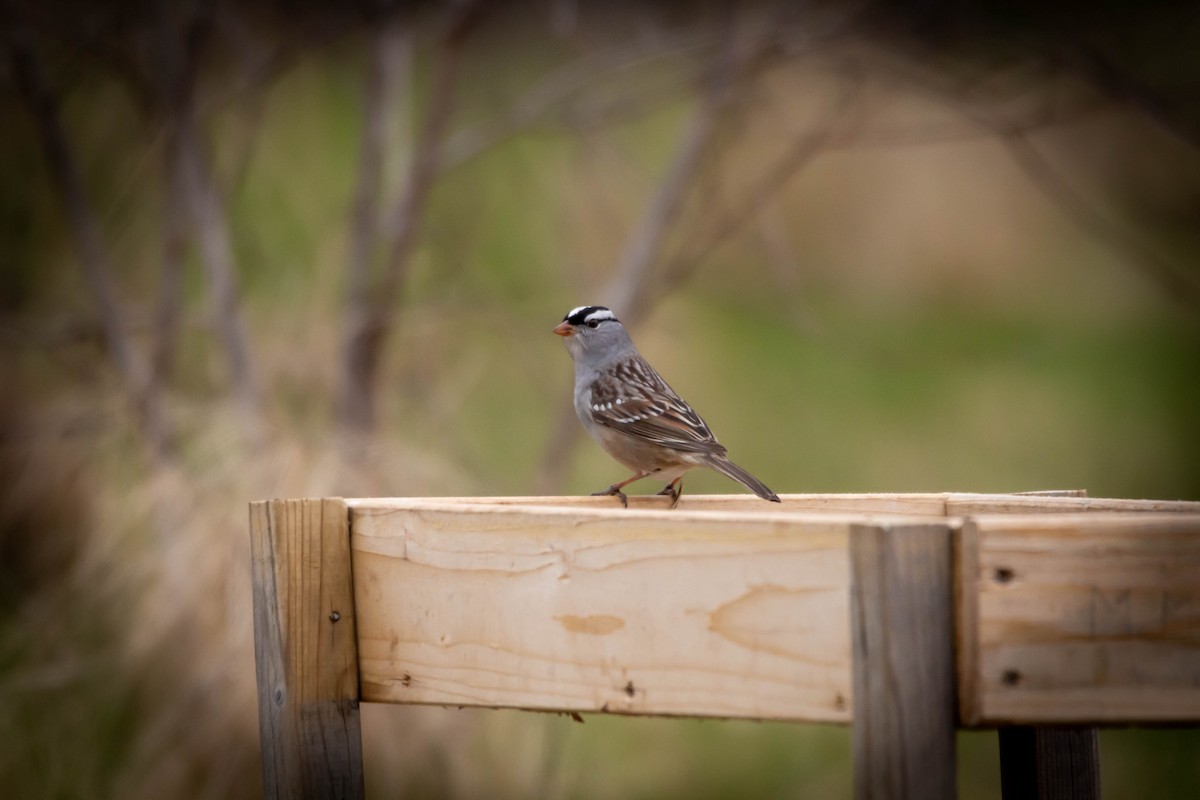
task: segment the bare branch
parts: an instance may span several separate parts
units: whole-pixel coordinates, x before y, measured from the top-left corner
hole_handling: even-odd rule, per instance
[[[400,71],[410,72],[413,55],[413,35],[408,20],[393,13],[380,28],[375,37],[366,89],[358,177],[352,213],[347,268],[347,315],[351,331],[345,344],[343,371],[338,388],[338,417],[345,424],[359,419],[359,427],[368,428],[372,402],[360,395],[366,387],[365,365],[355,368],[353,359],[360,358],[356,333],[364,329],[372,313],[372,264],[379,239],[381,183],[384,171],[386,130],[390,107],[395,100]]]
[[[227,106],[240,105],[241,113],[236,115],[237,126],[226,135],[225,151],[230,153],[226,174],[213,177],[232,196],[244,184],[257,147],[267,105],[266,90],[276,78],[293,65],[300,54],[310,52],[290,40],[274,41],[248,28],[244,15],[235,13],[236,6],[225,6],[213,21],[213,37],[221,36],[232,44],[238,63],[233,79],[223,92],[209,90],[203,98],[197,98],[197,119],[210,118]],[[325,32],[326,37],[333,34],[333,30]]]
[[[71,152],[58,110],[57,99],[46,84],[28,32],[20,24],[10,24],[9,41],[15,78],[33,116],[47,161],[51,182],[64,207],[77,248],[84,277],[101,319],[107,350],[132,402],[136,416],[155,458],[165,458],[167,453],[168,437],[157,394],[152,391],[148,370],[124,332],[124,320],[96,219],[87,198],[80,170]]]
[[[612,307],[621,309],[622,316],[632,321],[639,319],[647,307],[645,289],[651,277],[651,270],[670,226],[681,209],[716,129],[717,117],[725,98],[719,93],[711,90],[700,103],[676,150],[672,163],[634,233],[627,244],[615,277],[610,285],[602,294]]]
[[[413,146],[409,169],[396,207],[388,222],[385,234],[387,253],[382,270],[375,280],[350,286],[352,295],[347,313],[347,327],[343,345],[341,390],[338,413],[339,423],[344,431],[365,432],[375,426],[378,378],[384,343],[392,327],[399,294],[406,281],[429,197],[439,171],[441,148],[454,107],[463,41],[476,20],[479,7],[473,2],[454,8],[444,28],[422,127]]]
[[[863,128],[844,130],[825,143],[828,150],[888,149],[962,143],[993,139],[997,136],[1028,134],[1078,123],[1113,109],[1112,104],[1104,101],[1090,99],[1066,105],[1048,105],[1028,114],[996,120],[989,129],[970,122],[955,124],[938,124],[871,130]]]
[[[208,282],[214,320],[228,362],[232,387],[248,434],[256,439],[263,434],[262,392],[240,309],[236,263],[228,214],[209,162],[198,119],[194,87],[194,75],[203,45],[212,24],[208,11],[198,7],[186,23],[179,41],[183,44],[183,61],[168,103],[175,145],[167,149],[175,159],[173,167],[179,177],[175,185],[183,194],[183,204],[187,208]]]
[[[861,87],[859,80],[851,80],[841,94],[835,108],[810,130],[800,135],[779,159],[766,169],[750,189],[746,190],[738,203],[724,213],[720,219],[705,226],[704,232],[688,239],[696,244],[684,252],[678,253],[663,270],[664,284],[673,285],[685,279],[700,262],[745,226],[772,197],[805,166],[827,149],[830,142],[835,140],[843,116]]]
[[[161,387],[172,373],[184,304],[184,277],[185,257],[188,245],[187,216],[179,172],[175,167],[180,161],[177,155],[169,154],[164,187],[165,202],[162,265],[151,362],[151,379],[156,387]],[[174,149],[173,141],[167,147]]]
[[[689,126],[680,141],[673,160],[639,226],[628,243],[614,279],[602,294],[614,308],[620,308],[623,319],[637,320],[649,309],[654,295],[650,290],[654,277],[653,270],[667,234],[683,205],[711,146],[721,117],[734,97],[735,82],[747,78],[768,50],[771,41],[757,40],[749,52],[739,54],[735,26],[729,21],[723,50],[705,78],[704,92]]]
[[[213,305],[214,322],[226,353],[234,392],[250,432],[254,437],[261,434],[262,399],[258,373],[252,362],[251,352],[240,309],[234,252],[228,217],[219,189],[213,182],[209,164],[193,119],[185,117],[180,122],[178,157],[186,199],[197,239]]]
[[[640,41],[629,46],[588,54],[552,70],[531,86],[513,102],[501,119],[488,125],[460,130],[453,135],[446,145],[441,168],[451,170],[547,118],[556,109],[564,108],[585,89],[597,82],[622,72],[660,63],[680,56],[698,52],[715,44],[712,36],[693,34],[679,36],[657,43],[652,49]],[[568,116],[612,122],[612,107],[596,109],[577,109]]]
[[[911,86],[931,95],[963,117],[991,134],[1006,147],[1017,165],[1037,188],[1064,211],[1084,233],[1100,241],[1125,257],[1130,265],[1144,273],[1161,286],[1169,297],[1193,310],[1200,306],[1200,283],[1179,266],[1147,246],[1136,236],[1124,230],[1094,207],[1035,147],[1029,137],[1032,128],[1015,127],[986,110],[961,101],[959,91],[943,85],[933,76],[926,74],[913,64],[900,64],[893,67],[892,74]]]
[[[164,226],[162,266],[151,359],[151,380],[159,391],[172,370],[183,308],[184,269],[190,234],[179,134],[177,120],[167,112],[164,127]],[[161,3],[155,10],[158,18],[154,38],[156,68],[153,104],[168,112],[186,106],[192,102],[199,65],[199,52],[203,31],[198,26],[191,29],[192,36],[179,36],[170,6]]]
[[[656,32],[652,39],[638,38],[631,44],[588,54],[552,70],[522,93],[499,119],[488,124],[456,131],[445,147],[441,167],[448,172],[499,144],[540,124],[556,122],[573,130],[609,125],[661,108],[665,98],[675,96],[684,83],[657,86],[635,81],[628,92],[618,97],[588,96],[586,90],[621,73],[646,68],[656,68],[673,60],[704,55],[722,45],[731,31],[727,29]],[[776,19],[768,18],[738,26],[738,47],[750,55],[739,56],[745,72],[754,58],[783,45],[785,38]],[[837,38],[844,31],[836,30],[821,37],[822,45]]]
[[[1187,123],[1186,109],[1194,108],[1194,91],[1191,103],[1174,101],[1156,91],[1146,82],[1139,79],[1094,47],[1084,45],[1074,54],[1061,58],[1054,55],[1049,57],[1056,63],[1063,65],[1080,75],[1107,96],[1128,106],[1135,108],[1162,128],[1194,149],[1200,149],[1200,131]]]
[[[1000,140],[1026,175],[1043,193],[1057,204],[1085,233],[1122,254],[1159,284],[1168,296],[1194,312],[1200,305],[1200,285],[1193,277],[1108,219],[1089,203],[1035,147],[1025,133],[1002,134]]]

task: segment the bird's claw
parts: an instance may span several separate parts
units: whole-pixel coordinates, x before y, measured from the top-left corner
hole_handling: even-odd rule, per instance
[[[614,495],[618,497],[622,503],[623,507],[628,508],[628,502],[627,497],[620,489],[617,485],[611,485],[608,489],[598,492],[592,493],[592,496],[610,496]]]
[[[677,480],[669,484],[656,494],[663,496],[668,496],[672,498],[670,509],[674,509],[678,504],[682,491],[681,483]]]

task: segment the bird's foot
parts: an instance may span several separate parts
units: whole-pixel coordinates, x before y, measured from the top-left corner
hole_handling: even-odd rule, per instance
[[[682,491],[681,481],[677,479],[669,484],[656,494],[663,496],[669,496],[673,499],[669,508],[674,509],[678,504]]]
[[[620,490],[620,486],[618,484],[614,484],[603,491],[592,493],[592,496],[610,496],[614,495],[618,497],[625,508],[628,508],[628,503],[627,496]]]

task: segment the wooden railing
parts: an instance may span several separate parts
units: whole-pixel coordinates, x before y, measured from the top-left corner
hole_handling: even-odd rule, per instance
[[[841,723],[853,726],[856,795],[861,798],[934,798],[955,796],[955,730],[998,726],[1006,797],[1096,797],[1099,791],[1095,725],[1200,723],[1200,503],[1089,499],[1077,492],[1021,494],[788,495],[779,506],[745,496],[687,496],[670,512],[663,497],[634,497],[625,511],[605,497],[272,500],[251,504],[256,649],[265,782],[267,797],[362,797],[359,701],[641,715],[678,715]]]

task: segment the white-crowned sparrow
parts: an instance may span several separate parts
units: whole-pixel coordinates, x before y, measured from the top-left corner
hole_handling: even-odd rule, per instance
[[[682,474],[696,466],[709,467],[741,483],[762,498],[779,503],[779,497],[751,474],[727,459],[725,446],[719,444],[708,425],[662,378],[637,351],[626,330],[609,309],[601,306],[582,306],[571,310],[553,332],[563,337],[575,367],[574,405],[582,424],[607,453],[635,474],[596,495],[617,495],[625,506],[628,501],[621,488],[644,477],[655,477],[668,482],[660,494],[671,496],[673,508],[680,496]]]

